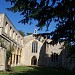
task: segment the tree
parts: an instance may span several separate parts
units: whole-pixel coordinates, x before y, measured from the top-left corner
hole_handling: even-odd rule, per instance
[[[33,34],[30,32],[25,34],[27,34],[27,36]]]
[[[11,67],[10,64],[7,63],[10,61],[11,55],[14,50],[14,47],[10,45],[8,49],[6,49],[6,71],[11,71]]]
[[[71,42],[75,45],[75,0],[58,0],[60,1],[56,0],[6,0],[7,2],[11,2],[12,6],[13,7],[8,8],[9,11],[15,12],[19,12],[25,17],[20,21],[18,21],[24,24],[26,23],[30,23],[31,25],[31,20],[34,19],[34,20],[38,20],[38,24],[36,26],[40,28],[38,29],[42,29],[45,25],[47,27],[47,31],[50,24],[52,21],[56,22],[56,30],[51,33],[52,38],[55,42],[56,43],[58,41],[62,41],[66,40],[64,41],[68,40],[69,45]]]
[[[18,31],[24,38],[25,34],[23,31],[19,30]]]

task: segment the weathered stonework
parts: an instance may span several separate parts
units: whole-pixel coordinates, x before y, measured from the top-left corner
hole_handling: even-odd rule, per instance
[[[8,63],[10,64],[8,65],[15,66],[21,66],[19,65],[26,66],[30,66],[35,65],[44,66],[59,67],[64,67],[66,66],[65,62],[67,61],[63,61],[67,58],[65,58],[66,54],[64,50],[62,50],[63,44],[62,42],[61,45],[58,41],[58,44],[54,45],[52,45],[49,43],[53,40],[47,38],[47,36],[38,35],[37,32],[34,31],[34,34],[32,35],[27,36],[23,37],[19,34],[19,33],[15,28],[11,22],[5,14],[0,14],[0,35],[1,39],[0,40],[4,40],[2,41],[0,41],[0,42],[1,45],[3,43],[4,47],[0,45],[0,66],[0,70],[5,70],[6,53],[6,50],[11,48],[10,47],[10,46],[14,48],[13,49],[10,59]],[[34,46],[34,49],[38,50],[35,52],[31,51],[33,50],[32,47],[33,49],[32,44],[34,42],[38,43],[37,44],[37,46]]]
[[[14,66],[20,65],[21,63],[20,64],[21,54],[23,43],[23,38],[15,28],[12,24],[11,22],[5,14],[0,14],[0,48],[1,46],[0,50],[3,52],[4,52],[3,49],[4,47],[5,51],[9,49],[11,48],[9,47],[13,47],[13,49],[14,49],[12,53],[9,61],[9,65]],[[2,53],[1,57],[2,57],[0,60],[4,60],[0,63],[3,63],[5,63],[6,59],[5,61],[6,57],[5,58],[2,52],[1,55]],[[3,64],[4,68],[2,68],[2,64],[0,66],[0,67],[1,70],[5,70],[5,64],[4,66]],[[6,55],[6,54],[5,53],[5,55]]]

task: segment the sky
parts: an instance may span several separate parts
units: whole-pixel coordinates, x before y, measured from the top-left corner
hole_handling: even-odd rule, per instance
[[[34,33],[34,30],[37,29],[38,31],[38,27],[36,27],[37,21],[32,21],[32,24],[31,25],[25,24],[25,25],[21,23],[17,23],[24,17],[22,16],[21,16],[19,12],[15,13],[11,12],[6,9],[7,8],[11,7],[11,4],[10,3],[5,1],[6,0],[0,0],[0,14],[3,13],[5,13],[9,19],[15,27],[17,30],[22,30],[25,34],[28,33]],[[48,33],[54,30],[55,30],[55,23],[53,21],[49,27],[49,31],[46,31],[46,27],[45,27],[41,30],[36,32],[41,33]]]

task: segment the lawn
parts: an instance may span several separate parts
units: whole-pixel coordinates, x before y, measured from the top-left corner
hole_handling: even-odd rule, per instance
[[[13,67],[11,72],[4,72],[0,73],[0,75],[75,75],[75,72],[70,71],[63,69],[52,68],[46,67],[32,67],[20,66],[16,66],[18,67]]]

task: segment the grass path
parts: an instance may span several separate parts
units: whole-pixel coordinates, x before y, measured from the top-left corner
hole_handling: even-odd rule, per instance
[[[30,67],[22,66],[18,66],[11,69],[13,70],[9,73],[8,72],[0,73],[0,75],[75,75],[75,72],[72,72],[67,70],[54,68],[44,67]]]

